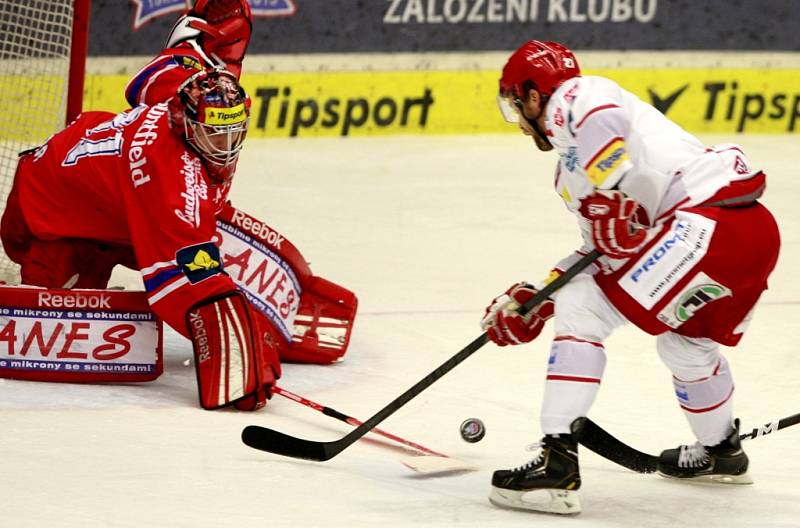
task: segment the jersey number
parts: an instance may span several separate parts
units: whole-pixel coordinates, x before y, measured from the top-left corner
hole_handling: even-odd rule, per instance
[[[62,166],[75,166],[82,157],[116,155],[121,155],[123,144],[123,128],[136,120],[147,107],[142,105],[125,112],[119,114],[112,119],[86,131],[85,136],[79,140],[77,144],[70,149],[62,162]],[[92,136],[107,136],[102,138],[92,139]],[[109,135],[110,131],[114,135]]]

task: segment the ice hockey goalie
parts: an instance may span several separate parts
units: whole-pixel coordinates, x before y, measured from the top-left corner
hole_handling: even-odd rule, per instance
[[[264,405],[276,380],[281,376],[281,360],[326,364],[341,358],[347,350],[357,305],[356,297],[349,291],[312,274],[300,252],[278,231],[228,204],[227,197],[249,124],[250,100],[238,81],[239,68],[229,71],[222,66],[239,64],[249,39],[250,17],[246,1],[201,1],[175,26],[166,50],[134,77],[126,93],[133,108],[116,115],[100,111],[86,112],[38,148],[21,155],[0,228],[4,249],[10,258],[21,265],[22,283],[62,295],[65,290],[93,291],[106,289],[113,268],[118,264],[142,272],[145,292],[135,303],[147,302],[157,322],[164,322],[193,342],[200,402],[208,410],[231,405],[251,411]],[[4,305],[24,307],[22,289],[5,291]],[[0,377],[26,377],[20,370],[5,370],[0,355]],[[44,333],[27,350],[49,345]],[[156,338],[150,353],[159,358],[160,338]],[[14,342],[7,324],[0,332]],[[91,381],[80,376],[69,381]]]

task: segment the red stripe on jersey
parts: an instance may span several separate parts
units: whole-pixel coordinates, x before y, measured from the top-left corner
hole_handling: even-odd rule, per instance
[[[609,104],[607,105],[602,105],[594,108],[587,113],[583,118],[575,127],[576,132],[580,128],[589,117],[597,112],[607,109],[616,108],[621,108],[617,105],[613,104]]]

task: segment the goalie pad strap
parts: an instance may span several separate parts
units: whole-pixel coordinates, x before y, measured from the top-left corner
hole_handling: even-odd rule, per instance
[[[205,409],[210,410],[220,408],[252,396],[262,388],[263,381],[259,371],[261,340],[255,338],[254,327],[247,302],[241,292],[234,291],[227,294],[209,299],[195,306],[187,312],[186,321],[193,344],[200,404]]]

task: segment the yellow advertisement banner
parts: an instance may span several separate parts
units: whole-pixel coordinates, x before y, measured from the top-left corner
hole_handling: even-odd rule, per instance
[[[370,72],[269,73],[244,75],[242,82],[252,99],[250,137],[353,136],[403,134],[456,134],[516,132],[516,128],[505,123],[500,116],[495,99],[499,71],[418,71]],[[733,69],[605,69],[583,72],[609,77],[657,108],[689,131],[699,133],[793,133],[800,127],[800,70]],[[88,78],[84,108],[91,109],[121,110],[126,106],[122,95],[127,78],[120,76],[96,76]]]

